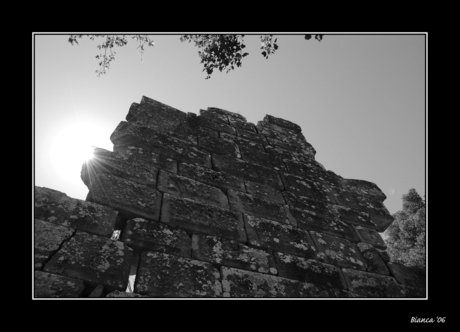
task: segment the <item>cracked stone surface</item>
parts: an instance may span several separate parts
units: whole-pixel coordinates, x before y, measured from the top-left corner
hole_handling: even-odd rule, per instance
[[[85,287],[83,281],[78,279],[54,274],[49,273],[41,271],[35,271],[34,276],[34,294],[35,298],[76,298],[81,297]]]

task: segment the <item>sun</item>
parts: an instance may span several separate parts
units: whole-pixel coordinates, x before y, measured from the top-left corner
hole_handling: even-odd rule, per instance
[[[82,122],[77,122],[64,127],[55,134],[53,141],[50,147],[50,159],[51,165],[58,175],[67,179],[74,179],[81,182],[79,178],[82,164],[94,157],[93,156],[94,147],[102,147],[105,145],[109,135],[106,131],[94,124]]]

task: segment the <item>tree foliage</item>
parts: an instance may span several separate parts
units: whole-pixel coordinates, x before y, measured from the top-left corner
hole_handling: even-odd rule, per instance
[[[407,266],[422,270],[425,270],[425,260],[426,240],[425,225],[426,209],[425,202],[414,189],[410,189],[408,194],[402,196],[403,204],[403,209],[397,212],[393,216],[395,219],[385,232],[388,237],[385,241],[387,245],[387,250],[390,256],[392,262],[397,262]]]
[[[216,68],[220,71],[224,70],[228,73],[229,71],[241,66],[242,59],[250,53],[242,52],[245,47],[244,40],[244,35],[182,35],[180,38],[181,42],[194,42],[195,46],[199,49],[198,54],[204,67],[203,71],[206,71],[206,79],[210,78],[212,73]],[[86,35],[91,40],[98,38],[105,38],[104,42],[96,47],[102,52],[95,57],[99,60],[99,70],[96,71],[98,77],[106,73],[109,68],[111,63],[115,58],[116,52],[112,50],[115,46],[122,47],[128,44],[128,40],[126,35]],[[277,38],[273,39],[273,35],[261,35],[260,37],[262,54],[266,59],[278,49]],[[136,40],[139,44],[137,49],[140,49],[141,62],[145,46],[154,46],[154,42],[150,39],[149,35],[132,35],[131,38]],[[83,35],[71,35],[68,41],[71,45],[78,44],[78,39],[82,39]],[[315,39],[321,41],[324,35],[316,35]],[[305,35],[306,40],[311,39],[312,35]]]

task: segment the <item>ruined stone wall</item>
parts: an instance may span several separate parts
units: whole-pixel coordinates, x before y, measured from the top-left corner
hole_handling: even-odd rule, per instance
[[[368,181],[345,179],[326,169],[315,160],[315,149],[306,141],[299,126],[289,121],[268,115],[256,125],[247,122],[244,116],[217,108],[200,109],[200,115],[185,113],[144,96],[140,103],[133,103],[127,115],[110,137],[114,145],[113,152],[97,148],[94,159],[83,165],[81,176],[89,191],[86,201],[69,198],[65,194],[46,188],[35,187],[35,297],[284,297],[297,298],[320,297],[425,297],[425,279],[404,266],[390,263],[383,240],[377,232],[382,232],[394,221],[383,204],[386,197],[376,185]]]

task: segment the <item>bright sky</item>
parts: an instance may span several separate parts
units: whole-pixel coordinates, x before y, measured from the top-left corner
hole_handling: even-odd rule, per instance
[[[255,124],[268,114],[292,121],[300,126],[307,140],[317,150],[316,159],[328,169],[345,178],[366,180],[376,183],[387,196],[385,204],[391,214],[402,208],[401,196],[414,187],[423,198],[426,186],[425,132],[426,120],[425,74],[426,34],[360,35],[325,35],[322,41],[304,39],[303,35],[277,35],[279,48],[269,59],[262,58],[258,35],[246,35],[244,39],[248,56],[243,59],[242,66],[228,73],[214,72],[210,80],[206,80],[196,47],[189,43],[181,43],[178,35],[153,35],[154,47],[147,47],[141,63],[136,42],[130,38],[127,46],[115,49],[116,57],[107,74],[98,78],[95,72],[98,68],[97,46],[102,40],[79,39],[79,45],[72,46],[67,42],[69,35],[34,35],[34,184],[63,192],[71,197],[85,200],[88,190],[80,178],[81,158],[78,153],[80,144],[93,145],[110,150],[114,147],[109,138],[119,122],[124,120],[132,102],[140,102],[143,95],[183,111],[196,113],[208,107],[216,107],[239,113]]]

